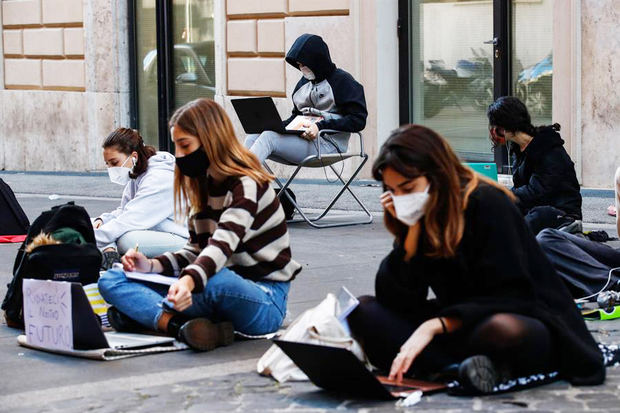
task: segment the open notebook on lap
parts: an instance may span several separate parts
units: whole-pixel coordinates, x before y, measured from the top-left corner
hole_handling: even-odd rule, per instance
[[[295,364],[303,371],[314,384],[326,390],[351,394],[366,398],[391,399],[406,396],[416,391],[421,391],[426,394],[446,389],[446,385],[442,383],[436,383],[410,379],[405,379],[401,382],[390,381],[387,377],[374,375],[354,354],[346,349],[306,343],[275,340],[274,341]]]
[[[300,135],[305,131],[301,127],[300,116],[294,119],[285,129],[281,118],[271,97],[257,97],[255,98],[249,98],[231,99],[231,102],[246,133],[247,134],[258,134],[268,130],[284,134],[289,134]],[[314,117],[316,121],[322,118],[309,116],[304,118],[312,123]]]

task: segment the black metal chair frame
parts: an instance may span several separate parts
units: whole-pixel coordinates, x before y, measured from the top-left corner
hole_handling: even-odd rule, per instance
[[[367,161],[369,156],[364,152],[362,134],[359,132],[354,132],[350,134],[359,136],[360,147],[360,151],[322,155],[320,150],[321,146],[321,140],[325,139],[325,135],[328,135],[342,132],[329,129],[320,130],[316,139],[317,149],[317,154],[309,156],[299,163],[294,163],[275,157],[268,158],[275,162],[291,166],[296,166],[295,170],[289,178],[283,184],[282,180],[276,177],[275,181],[280,189],[278,196],[281,197],[285,195],[294,206],[302,218],[295,219],[287,221],[288,223],[305,222],[315,228],[324,228],[368,224],[372,222],[373,216],[363,203],[351,189],[350,185],[357,176]],[[342,185],[341,189],[338,192],[332,199],[324,210],[317,215],[310,215],[302,210],[298,203],[288,194],[286,190],[292,183],[300,171],[304,167],[316,168],[323,167],[321,168],[329,167],[335,174]],[[320,221],[326,216],[340,197],[345,191],[349,192],[361,208],[364,215],[364,219],[342,221],[325,223]],[[342,176],[333,165],[337,163],[353,157],[359,157],[363,160],[349,179],[345,181]],[[266,169],[274,175],[272,170],[265,164]]]

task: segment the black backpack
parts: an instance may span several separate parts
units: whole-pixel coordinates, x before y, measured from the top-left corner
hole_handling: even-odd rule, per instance
[[[51,210],[43,212],[31,225],[26,239],[18,250],[13,269],[13,279],[8,285],[8,290],[1,307],[5,312],[5,316],[8,326],[23,328],[23,318],[22,307],[23,303],[22,282],[23,278],[44,279],[62,281],[79,282],[84,285],[98,281],[102,257],[96,243],[93,229],[89,216],[85,209],[71,202],[66,204],[55,206]],[[49,233],[64,228],[69,228],[78,232],[84,240],[84,244],[68,243],[39,246],[29,253],[25,251],[27,245],[40,233]]]
[[[28,232],[29,222],[27,217],[16,199],[14,194],[10,187],[0,178],[0,235],[23,235]]]

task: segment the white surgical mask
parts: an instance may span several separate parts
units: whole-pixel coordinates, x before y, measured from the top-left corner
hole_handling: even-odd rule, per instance
[[[135,167],[135,158],[131,157],[128,157],[121,166],[117,167],[110,167],[107,169],[109,176],[111,182],[121,185],[126,185],[130,179],[129,174],[133,168],[126,167],[124,166],[130,158]]]
[[[316,79],[316,77],[312,70],[305,66],[301,66],[299,70],[303,73],[302,74],[306,79],[311,81]]]
[[[404,195],[397,196],[393,194],[391,194],[396,215],[396,218],[406,225],[411,226],[415,225],[424,214],[424,209],[429,198],[428,192],[430,187],[430,183],[423,192],[414,192]]]

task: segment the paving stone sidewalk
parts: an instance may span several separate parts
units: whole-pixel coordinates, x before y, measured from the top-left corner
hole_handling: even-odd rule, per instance
[[[408,409],[396,408],[395,403],[348,399],[319,391],[310,383],[278,383],[254,373],[256,360],[268,349],[269,343],[264,340],[236,342],[231,346],[206,353],[182,352],[148,356],[111,362],[97,362],[54,355],[21,348],[16,343],[16,331],[7,327],[2,320],[0,327],[0,411],[22,412],[45,411],[81,412],[154,411],[224,412],[237,411],[288,411],[319,412],[333,410],[368,412],[401,410],[422,411],[572,412],[593,411],[601,412],[620,411],[620,368],[609,369],[606,385],[591,387],[574,387],[563,381],[525,391],[485,397],[461,398],[440,394],[424,397],[418,405]],[[391,238],[381,225],[381,217],[377,215],[373,224],[346,228],[315,230],[301,224],[291,225],[292,254],[305,268],[293,285],[289,299],[289,321],[321,300],[325,294],[345,285],[356,295],[373,293],[375,268],[390,248]],[[68,176],[0,173],[0,177],[11,184],[28,216],[32,219],[42,210],[71,199],[85,206],[92,216],[116,207],[121,188],[108,183],[107,176]],[[620,321],[587,323],[597,340],[607,343],[620,343]],[[0,296],[4,297],[17,245],[0,245]],[[333,187],[310,182],[295,189],[300,194],[307,195],[311,203],[328,197],[324,193]],[[590,220],[587,229],[604,228],[614,236],[613,220],[597,210],[587,212],[598,218]],[[381,192],[379,187],[356,186],[355,190],[370,202]],[[604,197],[591,198],[606,207],[610,200]],[[49,199],[50,194],[63,195],[58,199]]]

